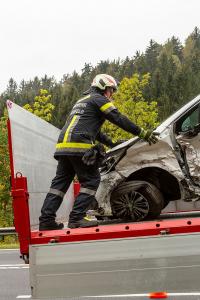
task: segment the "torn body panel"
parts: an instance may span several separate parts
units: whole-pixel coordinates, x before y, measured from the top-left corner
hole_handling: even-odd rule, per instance
[[[200,179],[200,148],[199,150],[200,139],[199,135],[198,135],[192,139],[191,138],[191,137],[182,134],[178,136],[177,137],[177,141],[181,147],[185,155],[185,158],[187,162],[187,165],[189,174],[197,185],[199,185]]]
[[[121,148],[121,155],[122,157],[116,165],[114,170],[103,175],[100,186],[97,193],[97,199],[100,207],[103,207],[106,214],[111,214],[110,199],[112,192],[123,182],[129,180],[140,180],[142,179],[155,184],[166,197],[168,193],[169,203],[163,212],[176,211],[196,210],[200,208],[199,198],[200,190],[198,186],[195,186],[188,175],[187,169],[179,152],[174,143],[174,139],[172,127],[168,126],[160,135],[159,142],[151,146],[146,142],[137,140],[132,146],[127,148],[124,154]],[[196,151],[197,145],[193,146],[189,142],[179,138],[179,143],[186,148],[186,155],[190,172],[193,177],[197,176],[199,181],[199,167],[200,169],[199,157]],[[117,152],[111,151],[110,155],[117,160]],[[176,187],[171,183],[176,182]],[[142,178],[147,175],[147,173],[149,177]],[[177,189],[176,193],[173,189]],[[169,177],[172,180],[169,182]],[[138,174],[140,174],[138,179]]]
[[[116,187],[122,182],[126,179],[121,175],[121,174],[116,171],[114,171],[107,174],[101,176],[101,182],[97,191],[96,196],[97,202],[98,200],[99,207],[103,208],[104,212],[107,215],[112,215],[110,203],[110,198],[111,194]]]

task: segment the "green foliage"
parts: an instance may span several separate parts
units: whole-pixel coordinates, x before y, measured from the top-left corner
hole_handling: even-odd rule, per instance
[[[115,95],[114,93],[114,103],[121,113],[125,115],[132,121],[141,127],[145,129],[151,129],[155,128],[158,124],[158,115],[157,102],[153,101],[147,102],[144,98],[143,92],[145,88],[149,85],[150,75],[149,73],[145,74],[140,78],[139,74],[135,73],[131,78],[124,78],[121,82],[119,89]],[[115,141],[121,139],[127,139],[133,137],[132,134],[128,133],[116,126],[107,121],[104,123],[103,130]]]
[[[7,127],[7,116],[5,111],[3,118],[2,116],[0,119],[0,227],[9,226],[13,226],[12,217],[12,203],[10,195],[10,179],[9,181],[10,175],[9,159],[8,148]]]
[[[51,95],[48,95],[48,91],[43,89],[40,89],[40,94],[34,98],[34,102],[32,105],[28,104],[26,104],[22,107],[24,108],[30,112],[47,121],[51,121],[52,117],[52,113],[55,107],[51,102],[50,104]]]
[[[7,249],[7,248],[11,249],[15,249],[19,248],[19,243],[17,235],[10,235],[6,236],[0,236],[0,249]]]

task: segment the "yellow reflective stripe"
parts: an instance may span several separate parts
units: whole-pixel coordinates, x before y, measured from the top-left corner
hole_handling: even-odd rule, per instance
[[[64,136],[63,142],[66,142],[67,141],[70,129],[74,123],[77,117],[77,115],[74,115],[73,119],[72,117],[72,120],[69,125]]]
[[[64,142],[62,143],[58,143],[56,146],[57,149],[62,148],[84,148],[88,149],[92,147],[94,145],[90,144],[80,143],[70,142],[66,143],[68,142]]]
[[[84,219],[88,221],[92,221],[97,219],[92,219],[91,217],[85,216]]]
[[[103,112],[109,108],[112,107],[116,108],[115,107],[113,104],[114,103],[109,102],[111,103],[107,103],[100,107],[100,110]]]

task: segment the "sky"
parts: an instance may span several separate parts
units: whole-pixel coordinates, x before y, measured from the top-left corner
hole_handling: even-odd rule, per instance
[[[80,73],[85,63],[90,63],[94,66],[102,60],[124,59],[127,55],[132,58],[137,50],[143,52],[149,44],[150,38],[161,44],[174,35],[179,38],[183,44],[196,25],[200,28],[200,0],[81,0],[0,0],[0,93],[6,89],[9,78],[14,78],[18,84],[22,79],[29,80],[37,76],[41,77],[46,74],[60,80],[64,74],[70,74],[75,70]]]

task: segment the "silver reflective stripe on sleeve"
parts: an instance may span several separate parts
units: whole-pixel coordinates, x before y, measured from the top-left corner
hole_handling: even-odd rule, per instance
[[[97,191],[86,188],[81,187],[80,192],[81,193],[83,193],[91,195],[95,195],[97,193],[95,192]]]
[[[64,193],[61,191],[56,189],[50,188],[49,193],[59,196],[62,198],[64,197],[65,193]]]

